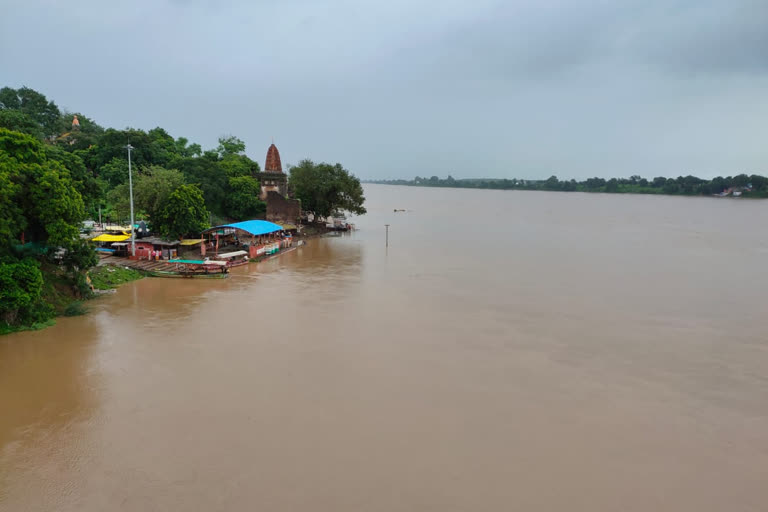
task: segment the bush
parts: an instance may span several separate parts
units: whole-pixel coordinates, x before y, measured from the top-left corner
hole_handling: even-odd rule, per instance
[[[66,306],[63,312],[63,316],[71,317],[72,316],[78,316],[86,314],[87,310],[81,301],[74,301]]]
[[[43,277],[38,265],[34,260],[27,258],[20,261],[0,264],[0,319],[8,325],[15,325],[21,322],[26,323],[29,318],[39,321],[47,320],[50,316],[46,317],[46,313],[39,303],[43,284]]]

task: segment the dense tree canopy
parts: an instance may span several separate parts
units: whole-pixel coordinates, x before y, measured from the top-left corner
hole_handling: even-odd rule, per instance
[[[54,159],[58,155],[30,135],[0,128],[0,327],[21,323],[27,324],[46,319],[52,314],[52,308],[40,298],[43,280],[39,262],[25,256],[22,241],[36,243],[42,256],[52,257],[63,248],[63,265],[70,273],[74,282],[78,282],[80,270],[95,264],[96,257],[92,247],[79,239],[79,225],[84,217],[83,201],[76,182],[72,180],[67,164],[77,167],[78,162],[64,158],[63,162]]]
[[[325,163],[316,164],[310,160],[304,159],[296,166],[290,168],[290,174],[289,183],[296,197],[301,200],[303,209],[318,216],[326,217],[340,211],[346,211],[360,215],[365,214],[363,190],[359,180],[339,164],[332,165]]]
[[[22,231],[28,241],[46,241],[52,245],[65,245],[78,236],[78,226],[85,216],[82,197],[72,180],[68,169],[59,161],[49,160],[42,144],[29,135],[0,128],[0,187],[0,199],[9,206],[0,210],[0,232],[6,236],[5,240],[0,240],[0,245],[7,245],[21,237]]]
[[[171,193],[155,220],[155,228],[165,237],[179,239],[186,235],[193,236],[199,236],[200,232],[208,227],[209,212],[206,208],[201,190],[195,185],[181,185]]]
[[[31,259],[27,258],[19,261],[11,261],[7,260],[0,265],[0,320],[7,325],[13,325],[27,320],[24,316],[28,316],[39,301],[43,285],[43,277],[38,263]],[[32,317],[32,321],[37,320]]]
[[[265,212],[267,204],[259,199],[260,189],[260,184],[257,180],[249,176],[237,176],[229,179],[229,185],[230,191],[227,197],[226,204],[228,213],[231,217],[241,219],[249,219],[254,218]]]
[[[159,215],[173,192],[185,183],[184,175],[180,171],[173,169],[168,169],[158,166],[150,166],[144,169],[134,184],[134,190],[135,206],[139,209],[143,210],[148,215],[150,220],[154,219]]]
[[[27,87],[23,87],[19,89],[13,89],[9,87],[3,87],[0,91],[0,109],[5,110],[13,110],[25,116],[39,127],[43,136],[49,136],[57,133],[61,112],[54,102],[50,101],[42,94]]]

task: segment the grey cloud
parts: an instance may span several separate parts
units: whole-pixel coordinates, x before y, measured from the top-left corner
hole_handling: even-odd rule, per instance
[[[651,63],[656,64],[666,71],[674,73],[731,74],[735,72],[754,73],[768,73],[768,3],[761,1],[752,2],[716,3],[699,2],[691,4],[675,16],[670,16],[668,12],[662,13],[635,33],[628,46],[642,55]]]
[[[38,88],[61,105],[85,113],[106,126],[150,128],[159,125],[211,148],[220,134],[232,133],[246,140],[251,156],[260,160],[273,134],[287,163],[304,157],[341,162],[365,178],[431,175],[524,177],[612,175],[681,173],[683,168],[703,175],[749,169],[768,172],[768,150],[761,136],[768,113],[766,4],[762,1],[631,0],[623,2],[547,0],[539,1],[454,0],[326,1],[295,0],[275,2],[184,0],[137,0],[121,8],[97,0],[69,3],[29,0],[0,16],[0,84]]]

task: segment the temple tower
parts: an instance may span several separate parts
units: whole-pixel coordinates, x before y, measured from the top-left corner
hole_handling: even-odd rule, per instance
[[[276,192],[283,196],[287,196],[287,176],[283,173],[280,155],[278,150],[273,142],[268,149],[264,168],[264,172],[259,173],[257,177],[260,181],[261,187],[260,199],[266,200],[269,192],[272,191]]]
[[[267,203],[266,219],[281,224],[293,224],[299,221],[301,213],[301,205],[299,201],[288,197],[288,179],[282,168],[281,158],[277,148],[273,142],[268,149],[263,172],[256,174],[261,184],[260,198]]]

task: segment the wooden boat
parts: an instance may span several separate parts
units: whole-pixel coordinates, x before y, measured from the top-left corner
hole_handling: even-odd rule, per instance
[[[207,278],[212,279],[228,277],[228,267],[225,262],[217,261],[203,261],[199,262],[175,262],[175,266],[169,265],[167,270],[153,269],[143,270],[148,276],[157,277],[203,278]]]
[[[221,261],[225,263],[228,267],[232,267],[249,263],[249,252],[242,250],[237,251],[226,253],[218,254],[213,261],[216,262]]]
[[[147,276],[152,277],[175,278],[191,278],[214,279],[223,279],[229,277],[229,273],[225,272],[207,273],[199,272],[175,271],[145,270],[147,271],[143,271]]]

